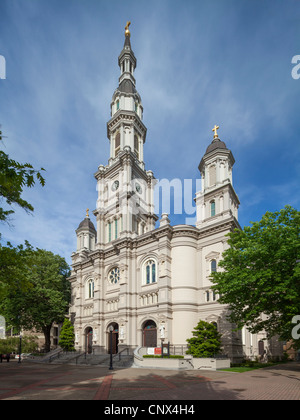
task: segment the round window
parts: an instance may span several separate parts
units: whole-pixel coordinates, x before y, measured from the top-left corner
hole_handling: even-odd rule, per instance
[[[113,284],[117,284],[119,282],[120,278],[120,271],[118,267],[114,267],[109,273],[108,278],[109,283]]]

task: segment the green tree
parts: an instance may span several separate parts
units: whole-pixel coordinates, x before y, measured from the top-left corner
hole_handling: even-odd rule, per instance
[[[45,184],[45,180],[42,175],[43,168],[37,170],[29,163],[22,164],[10,158],[9,155],[0,150],[0,198],[10,207],[15,204],[19,206],[28,212],[34,211],[33,206],[28,202],[22,198],[23,189],[26,187],[30,188],[34,186],[37,180],[43,187]],[[2,207],[0,207],[0,221],[7,222],[10,215],[14,213],[14,210],[10,209],[6,210]],[[0,146],[3,144],[2,135],[0,135]]]
[[[75,339],[74,328],[72,324],[69,319],[65,318],[60,334],[59,344],[62,349],[66,351],[75,351],[74,342],[75,344]]]
[[[292,318],[300,313],[300,213],[289,205],[280,211],[272,213],[268,211],[259,222],[252,222],[252,226],[239,230],[230,233],[228,243],[230,247],[223,254],[223,258],[219,265],[221,270],[212,274],[213,289],[220,294],[219,302],[228,305],[230,312],[230,321],[236,324],[239,329],[245,326],[253,333],[265,330],[269,338],[277,334],[283,340],[292,340]]]
[[[0,353],[4,354],[9,353],[14,353],[19,354],[20,342],[20,338],[18,337],[8,337],[5,339],[0,339]],[[22,353],[32,353],[36,351],[37,351],[38,346],[37,341],[37,337],[30,335],[26,335],[22,337]]]
[[[64,258],[45,250],[35,249],[27,257],[26,255],[28,268],[27,278],[30,286],[23,290],[19,287],[15,287],[8,291],[0,304],[0,311],[6,319],[8,323],[20,329],[30,330],[34,329],[38,332],[43,332],[45,339],[45,350],[50,352],[50,333],[53,322],[63,322],[68,309],[71,295],[70,290],[70,285],[67,279],[69,275],[69,267]]]
[[[30,266],[30,256],[32,252],[32,248],[27,241],[25,242],[25,246],[21,245],[14,247],[9,243],[5,246],[0,245],[0,302],[2,300],[7,292],[18,291],[24,292],[26,288],[30,286],[29,278]]]
[[[187,340],[189,348],[186,354],[190,354],[196,357],[211,357],[220,352],[221,348],[221,336],[218,332],[214,324],[209,323],[200,320],[196,327],[192,333],[193,337]]]

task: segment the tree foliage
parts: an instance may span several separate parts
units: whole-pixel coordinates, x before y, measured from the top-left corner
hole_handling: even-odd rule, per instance
[[[289,205],[280,211],[272,213],[268,211],[259,222],[253,222],[251,226],[230,233],[228,243],[230,247],[223,253],[223,259],[219,264],[221,270],[212,274],[213,289],[220,294],[219,303],[228,304],[231,312],[230,319],[239,328],[245,326],[253,333],[265,331],[269,337],[279,335],[284,341],[292,338],[291,334],[293,326],[292,321],[293,316],[300,314],[300,213]]]
[[[50,330],[54,322],[62,322],[68,310],[70,299],[70,285],[67,279],[69,275],[69,266],[63,258],[49,251],[38,249],[35,250],[31,249],[29,253],[23,256],[24,259],[23,264],[27,267],[26,278],[28,286],[22,290],[17,278],[15,286],[9,289],[0,303],[0,311],[6,319],[7,323],[20,329],[30,330],[34,329],[38,332],[43,332],[45,337],[45,345],[46,351],[50,351]]]
[[[0,339],[0,353],[4,354],[11,353],[19,354],[20,342],[20,338],[18,337],[8,337],[5,339]],[[22,337],[22,353],[31,353],[36,352],[38,348],[37,337],[30,335],[26,335]]]
[[[208,323],[204,321],[199,321],[196,327],[192,333],[193,337],[187,340],[189,348],[186,354],[190,354],[196,357],[212,357],[220,352],[221,348],[221,336],[218,332],[214,324]]]
[[[34,209],[31,204],[22,198],[22,195],[24,187],[32,188],[38,181],[43,187],[45,184],[45,180],[42,175],[42,171],[46,171],[42,168],[36,171],[30,163],[22,164],[10,158],[9,155],[0,150],[0,195],[1,201],[4,201],[10,208],[14,203],[28,212],[32,212]],[[0,221],[8,221],[9,216],[15,212],[11,209],[5,210],[1,205],[0,210]],[[2,137],[0,137],[0,146],[2,143]]]
[[[0,300],[3,299],[6,293],[16,291],[24,292],[26,288],[30,287],[29,277],[30,269],[30,258],[33,250],[29,243],[25,241],[25,246],[21,245],[14,247],[9,243],[5,246],[0,245]]]

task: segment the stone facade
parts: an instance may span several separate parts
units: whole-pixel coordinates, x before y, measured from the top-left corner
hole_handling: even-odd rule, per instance
[[[196,226],[186,225],[171,226],[167,214],[163,214],[160,219],[154,213],[154,197],[155,179],[153,173],[145,170],[143,147],[147,131],[142,121],[143,113],[141,98],[135,87],[134,70],[136,66],[136,59],[131,49],[130,34],[127,30],[124,47],[118,59],[121,72],[118,87],[113,95],[111,106],[111,118],[107,125],[107,134],[110,145],[110,155],[108,166],[100,165],[95,175],[98,192],[97,208],[93,212],[97,222],[97,230],[87,214],[77,229],[77,250],[72,255],[72,272],[69,279],[72,286],[72,304],[69,313],[75,327],[77,350],[92,352],[109,352],[111,336],[113,352],[119,352],[124,348],[134,349],[140,346],[153,347],[160,346],[162,342],[170,342],[172,346],[186,346],[186,339],[192,337],[192,331],[200,320],[214,323],[222,334],[224,353],[234,360],[258,355],[260,337],[244,331],[237,333],[226,319],[227,308],[218,303],[218,296],[211,291],[210,273],[218,269],[218,264],[227,245],[225,234],[239,227],[238,218],[239,200],[232,183],[233,154],[219,138],[216,127],[214,137],[199,165],[203,188],[195,196],[197,215]],[[110,337],[109,326],[113,329]]]

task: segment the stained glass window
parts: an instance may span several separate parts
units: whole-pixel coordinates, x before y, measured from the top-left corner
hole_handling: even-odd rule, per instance
[[[109,272],[108,279],[111,284],[115,284],[119,283],[120,277],[120,271],[118,267],[115,267]]]
[[[89,280],[88,285],[88,294],[87,296],[89,299],[94,297],[94,282],[91,278],[91,280]]]
[[[115,223],[115,239],[119,238],[118,237],[118,221],[116,218]]]
[[[211,204],[211,216],[215,216],[216,212],[215,207],[215,201],[213,201],[209,204]]]
[[[154,260],[148,260],[145,265],[146,267],[146,273],[145,271],[146,276],[145,283],[148,284],[155,283],[156,281],[156,264]]]
[[[211,263],[211,272],[216,272],[217,270],[217,264],[216,260],[212,260]]]
[[[137,136],[135,134],[134,139],[134,151],[138,159],[139,159],[139,141]]]
[[[116,135],[115,140],[115,157],[117,154],[120,150],[120,133],[119,131]]]
[[[152,283],[156,282],[156,266],[154,262],[153,261],[152,268]]]
[[[112,239],[112,237],[111,232],[112,234],[111,228],[111,224],[109,221],[108,226],[108,235],[109,239],[108,237],[109,243]]]

